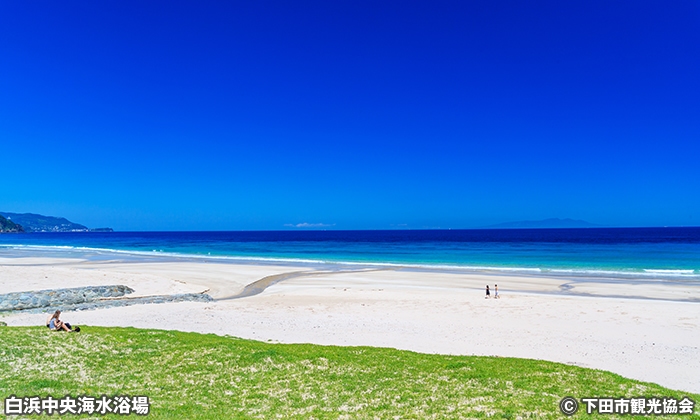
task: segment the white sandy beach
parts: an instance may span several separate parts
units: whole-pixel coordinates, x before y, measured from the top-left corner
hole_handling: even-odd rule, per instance
[[[191,302],[142,305],[66,313],[61,317],[72,324],[167,329],[227,335],[266,341],[358,346],[383,346],[429,353],[535,358],[610,371],[629,378],[652,382],[674,389],[700,393],[700,303],[689,301],[700,299],[699,287],[688,287],[670,282],[654,282],[632,285],[621,282],[585,282],[533,276],[477,274],[396,269],[331,273],[306,267],[195,262],[133,262],[46,258],[0,258],[0,277],[3,293],[94,285],[123,284],[135,289],[135,296],[207,292],[217,300],[207,303]],[[293,272],[307,273],[272,285],[259,295],[238,299],[225,299],[241,291],[243,287],[264,277]],[[0,318],[10,326],[44,325],[45,314],[13,313]],[[498,284],[502,299],[484,299],[484,285]],[[584,294],[579,296],[558,293],[565,282],[569,291]]]

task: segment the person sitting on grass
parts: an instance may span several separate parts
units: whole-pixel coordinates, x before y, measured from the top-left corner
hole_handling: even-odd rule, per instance
[[[64,331],[73,332],[70,323],[65,323],[59,320],[59,317],[62,311],[57,310],[52,316],[48,318],[45,325],[53,331]]]

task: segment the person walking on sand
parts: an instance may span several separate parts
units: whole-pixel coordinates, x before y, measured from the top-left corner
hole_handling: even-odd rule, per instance
[[[58,310],[52,315],[48,318],[45,325],[53,331],[60,331],[64,330],[70,332],[74,331],[71,328],[70,324],[65,323],[59,320],[59,317],[62,311]]]
[[[494,296],[495,299],[500,299],[498,291],[498,287],[496,283],[495,287]]]
[[[490,290],[488,285],[486,285],[486,294],[485,298],[488,299],[490,298]]]

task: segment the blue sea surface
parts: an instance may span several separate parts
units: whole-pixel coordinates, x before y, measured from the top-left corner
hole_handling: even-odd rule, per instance
[[[423,268],[544,274],[548,275],[679,280],[700,281],[700,228],[588,228],[584,229],[516,229],[438,230],[344,231],[287,231],[171,232],[52,233],[8,234],[0,236],[0,258],[21,250],[39,256],[49,253],[80,254],[114,254],[141,256],[167,256],[175,258],[193,258],[280,263],[395,265]]]

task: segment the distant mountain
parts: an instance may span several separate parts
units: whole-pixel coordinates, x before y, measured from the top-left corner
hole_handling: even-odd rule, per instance
[[[11,221],[0,215],[0,233],[26,233],[22,226]]]
[[[501,229],[516,229],[520,228],[524,229],[549,228],[588,228],[601,227],[600,225],[596,225],[585,221],[579,220],[552,218],[538,221],[525,221],[509,222],[487,226],[484,228]]]
[[[0,216],[14,223],[21,225],[26,232],[86,232],[90,231],[111,232],[112,228],[88,229],[86,226],[71,222],[64,218],[28,213],[21,214],[5,212],[0,212]]]

